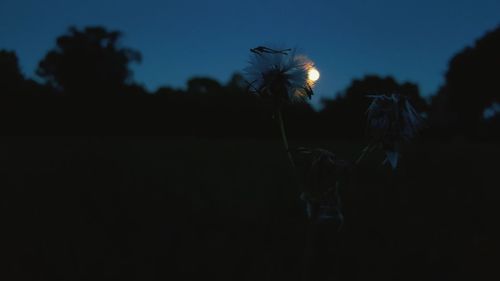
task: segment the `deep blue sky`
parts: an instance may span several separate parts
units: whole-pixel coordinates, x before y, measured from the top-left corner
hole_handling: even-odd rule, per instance
[[[321,97],[332,96],[347,86],[352,79],[368,74],[392,75],[400,81],[408,80],[418,83],[424,96],[434,93],[443,80],[443,74],[451,56],[500,23],[500,0],[365,0],[285,1],[255,0],[251,1],[223,0],[196,1],[190,0],[138,0],[0,0],[0,48],[16,50],[24,75],[33,77],[37,64],[47,51],[55,46],[55,38],[65,32],[70,25],[81,27],[89,25],[101,25],[124,32],[122,45],[138,49],[143,55],[143,63],[133,67],[135,80],[146,85],[151,91],[162,85],[183,87],[187,79],[193,76],[210,76],[225,83],[232,73],[245,68],[249,53],[249,48],[264,44],[298,47],[315,62],[321,73],[321,78],[313,102],[317,103]]]

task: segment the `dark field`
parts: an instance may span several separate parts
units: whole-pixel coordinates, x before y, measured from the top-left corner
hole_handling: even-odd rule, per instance
[[[4,137],[0,141],[0,176],[2,208],[2,254],[6,268],[0,272],[11,276],[2,280],[300,280],[304,272],[337,280],[494,280],[499,259],[498,216],[500,209],[499,171],[500,145],[483,143],[470,144],[459,140],[447,143],[421,141],[405,148],[400,168],[394,173],[386,166],[381,165],[383,154],[373,153],[356,171],[349,183],[341,189],[345,222],[339,232],[329,226],[307,226],[303,203],[299,200],[300,187],[279,140],[210,139],[151,137]],[[354,160],[364,144],[345,141],[292,141],[291,145],[327,148],[346,160]],[[303,258],[307,239],[314,244],[310,259]]]

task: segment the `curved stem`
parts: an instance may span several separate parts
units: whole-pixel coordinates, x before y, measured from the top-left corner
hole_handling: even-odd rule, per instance
[[[289,158],[292,167],[296,167],[295,166],[292,155],[289,149],[287,138],[282,115],[281,109],[278,109],[277,111],[279,123],[280,123],[280,129],[283,142]]]

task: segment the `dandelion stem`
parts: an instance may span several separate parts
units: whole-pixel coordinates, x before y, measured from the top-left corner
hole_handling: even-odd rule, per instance
[[[366,146],[362,151],[360,156],[359,156],[355,162],[355,165],[358,165],[361,161],[366,155],[370,149],[371,145],[372,144],[370,144]]]
[[[277,110],[278,120],[280,125],[280,129],[283,142],[288,155],[288,157],[293,168],[295,166],[291,152],[290,152],[288,143],[285,129],[284,124],[282,113],[280,108]]]

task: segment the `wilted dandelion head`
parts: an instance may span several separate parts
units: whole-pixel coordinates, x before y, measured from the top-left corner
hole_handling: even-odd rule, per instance
[[[341,210],[339,187],[339,182],[346,179],[350,171],[350,164],[337,158],[336,155],[327,150],[321,149],[312,149],[300,147],[295,149],[291,150],[302,178],[302,182],[304,190],[301,197],[306,203],[306,212],[308,217],[311,221],[318,222],[336,221],[342,223],[343,217]]]
[[[372,101],[367,111],[368,119],[368,124],[367,129],[374,142],[381,144],[386,152],[386,162],[389,162],[393,168],[396,168],[399,156],[397,149],[398,144],[403,141],[407,141],[413,138],[423,126],[423,119],[411,104],[409,100],[404,96],[396,94],[389,95],[371,95]]]
[[[245,69],[245,74],[249,87],[250,92],[257,94],[264,98],[272,100],[273,104],[278,107],[289,102],[301,101],[311,97],[313,93],[312,89],[319,75],[315,70],[313,62],[304,56],[295,54],[295,50],[288,49],[282,50],[276,50],[261,46],[251,49],[252,53],[249,62],[250,65]]]

